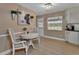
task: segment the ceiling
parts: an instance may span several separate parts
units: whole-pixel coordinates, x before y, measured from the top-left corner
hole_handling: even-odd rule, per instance
[[[51,13],[64,10],[68,8],[75,7],[75,6],[79,6],[79,4],[77,3],[55,3],[53,7],[50,9],[46,9],[40,6],[44,3],[20,3],[18,4],[26,8],[33,10],[35,12],[36,12],[37,15],[42,15],[47,13]]]

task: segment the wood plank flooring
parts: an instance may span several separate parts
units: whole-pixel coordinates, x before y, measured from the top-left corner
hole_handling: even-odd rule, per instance
[[[69,43],[66,43],[66,42],[53,39],[45,38],[41,38],[41,43],[39,48],[35,49],[34,50],[31,46],[28,53],[28,55],[79,55],[79,46],[73,45]],[[16,55],[25,55],[25,54],[24,50],[19,50],[21,51],[16,51]],[[36,44],[35,45],[36,47]]]

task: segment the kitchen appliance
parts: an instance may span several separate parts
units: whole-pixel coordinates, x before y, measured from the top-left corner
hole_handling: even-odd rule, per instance
[[[70,24],[67,24],[66,26],[66,30],[73,31],[74,31],[74,25]]]

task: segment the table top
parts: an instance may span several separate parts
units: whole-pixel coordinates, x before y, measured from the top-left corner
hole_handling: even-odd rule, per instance
[[[21,34],[21,37],[24,39],[33,39],[39,37],[39,34],[37,33],[27,33],[29,34],[25,33],[27,34]]]

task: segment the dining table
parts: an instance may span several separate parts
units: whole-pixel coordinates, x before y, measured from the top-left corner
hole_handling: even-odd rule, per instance
[[[35,47],[33,43],[33,40],[36,39],[37,39],[39,44],[40,44],[40,37],[38,33],[25,33],[20,35],[22,39],[27,40],[29,40],[29,45],[28,43],[29,47],[31,45],[34,49]]]

